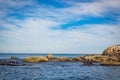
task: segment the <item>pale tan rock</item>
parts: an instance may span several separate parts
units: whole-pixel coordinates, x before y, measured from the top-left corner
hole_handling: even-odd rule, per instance
[[[120,66],[120,62],[110,61],[104,61],[100,64],[102,65],[107,66]]]
[[[37,56],[39,57],[28,57],[23,59],[24,62],[48,62],[48,58],[41,56]]]
[[[48,54],[47,57],[49,59],[54,59],[54,55],[52,54]]]
[[[82,56],[77,56],[79,57],[74,58],[74,61],[82,61],[83,56],[82,58]]]
[[[58,56],[57,61],[73,61],[73,58],[69,58],[63,57],[59,57]]]
[[[117,46],[111,46],[107,48],[103,51],[103,55],[116,56],[120,56],[120,45],[115,45]]]

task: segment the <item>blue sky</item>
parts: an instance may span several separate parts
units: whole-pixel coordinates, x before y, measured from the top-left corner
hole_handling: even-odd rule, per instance
[[[21,53],[92,53],[102,53],[103,50],[107,47],[112,45],[116,45],[120,44],[120,4],[119,6],[120,0],[0,0],[0,52],[2,53],[6,53],[10,52],[12,53],[16,52]]]

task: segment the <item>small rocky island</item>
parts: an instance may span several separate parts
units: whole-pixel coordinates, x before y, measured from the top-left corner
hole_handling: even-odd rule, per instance
[[[74,58],[68,57],[54,57],[54,56],[53,54],[49,54],[45,57],[43,56],[31,57],[27,57],[22,60],[22,63],[11,61],[4,61],[0,60],[0,65],[4,65],[15,66],[26,66],[28,62],[29,63],[33,63],[36,62],[34,63],[41,62],[56,61],[56,62],[59,61],[66,62],[64,61],[71,62],[82,62],[84,66],[85,65],[89,66],[92,65],[99,63],[99,65],[104,66],[120,66],[120,45],[114,45],[116,46],[111,46],[107,48],[103,51],[102,55],[98,54],[92,54],[83,56],[79,56]],[[12,60],[16,60],[19,58],[15,57],[11,57]]]
[[[85,66],[86,65],[93,65],[93,63],[100,63],[100,65],[107,66],[120,66],[120,45],[114,45],[116,46],[111,46],[104,50],[102,54],[103,55],[95,54],[83,56],[79,56],[75,58],[65,57],[59,57],[57,58],[53,56],[55,55],[50,54],[49,53],[47,57],[40,56],[38,57],[29,57],[22,60],[25,62],[41,62],[56,61],[62,61],[77,62],[83,62]]]

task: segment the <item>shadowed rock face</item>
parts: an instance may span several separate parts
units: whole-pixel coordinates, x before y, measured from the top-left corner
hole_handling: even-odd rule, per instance
[[[109,47],[103,51],[103,55],[116,56],[120,56],[120,45],[115,45],[117,46],[113,46]]]
[[[0,65],[11,66],[32,66],[29,64],[27,64],[18,60],[6,59],[2,60],[1,58],[0,63]]]

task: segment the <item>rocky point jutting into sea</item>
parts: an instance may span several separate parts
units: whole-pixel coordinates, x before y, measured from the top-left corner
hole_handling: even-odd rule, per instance
[[[32,61],[32,63],[36,62],[34,63],[39,62],[50,62],[48,61],[59,62],[57,61],[66,62],[64,61],[69,62],[82,62],[84,66],[85,65],[96,65],[94,64],[99,63],[99,65],[106,66],[120,66],[120,45],[114,45],[116,46],[111,46],[107,48],[103,51],[102,55],[98,54],[93,54],[82,56],[78,56],[74,58],[70,57],[54,57],[54,55],[52,54],[48,54],[45,58],[44,56],[40,56],[32,57],[34,56],[30,57],[27,57],[22,60],[22,63],[19,63],[18,60],[20,59],[14,56],[12,56],[10,61],[8,60],[9,61],[4,60],[0,60],[0,65],[4,65],[15,66],[24,66],[29,65],[26,63],[31,63]]]

